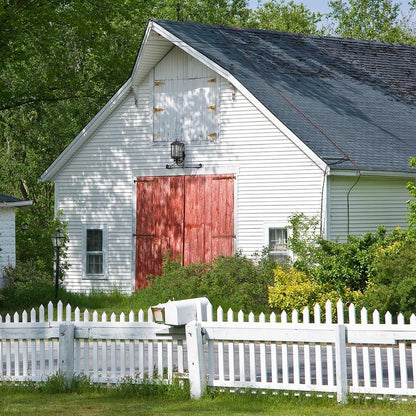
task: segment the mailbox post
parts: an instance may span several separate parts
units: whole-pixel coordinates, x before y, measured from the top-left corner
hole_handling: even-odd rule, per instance
[[[204,349],[201,322],[207,321],[208,315],[208,307],[212,305],[206,297],[175,301],[170,301],[166,303],[156,305],[151,308],[154,322],[167,325],[178,328],[183,328],[185,332],[188,354],[188,363],[190,390],[191,398],[198,399],[204,395],[206,383],[206,377],[204,361]]]

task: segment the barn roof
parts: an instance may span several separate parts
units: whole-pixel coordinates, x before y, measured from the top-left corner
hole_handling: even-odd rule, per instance
[[[357,169],[369,171],[410,172],[409,156],[416,156],[416,47],[404,45],[266,31],[244,28],[205,25],[196,23],[153,20],[161,27],[227,71],[260,101],[304,143],[333,169]]]

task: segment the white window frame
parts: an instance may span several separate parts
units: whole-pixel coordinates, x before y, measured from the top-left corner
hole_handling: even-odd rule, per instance
[[[269,222],[264,224],[264,230],[263,228],[264,235],[263,240],[264,238],[264,246],[268,248],[270,248],[270,238],[269,240],[270,233],[270,229],[285,229],[286,231],[286,238],[288,239],[290,236],[290,230],[288,230],[288,224],[286,224]],[[283,256],[288,258],[288,260],[292,259],[293,255],[294,254],[290,251],[286,245],[286,249],[272,251],[270,249],[269,254],[273,257],[274,255],[279,256]]]
[[[108,275],[107,255],[108,239],[108,226],[101,224],[87,224],[83,226],[82,250],[83,266],[83,279],[92,280],[107,279]],[[87,230],[102,230],[102,251],[100,252],[103,256],[103,273],[97,274],[87,274]]]

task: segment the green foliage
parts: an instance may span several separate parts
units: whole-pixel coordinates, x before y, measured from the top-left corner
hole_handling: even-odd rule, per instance
[[[403,43],[416,44],[416,39],[415,34],[405,21],[400,21],[400,4],[389,0],[330,0],[329,5],[332,10],[329,14],[329,18],[332,19],[333,26],[331,29],[336,35],[349,38],[381,41],[395,43]]]
[[[295,263],[295,267],[299,270],[307,271],[316,264],[316,251],[318,243],[318,231],[319,221],[317,217],[309,217],[302,213],[298,213],[290,216],[289,219],[290,225],[287,230],[290,230],[290,234],[288,238],[288,248],[296,255]]]
[[[280,2],[268,1],[255,10],[252,17],[249,22],[249,26],[268,30],[288,32],[310,34],[319,34],[318,24],[322,18],[321,14],[312,12],[302,3],[298,4],[293,1],[288,1],[288,2],[281,0]]]
[[[387,232],[382,226],[374,233],[366,233],[363,237],[347,236],[347,242],[343,243],[327,241],[318,235],[316,218],[309,218],[303,214],[295,214],[290,218],[292,235],[289,239],[289,246],[295,256],[294,267],[305,272],[310,277],[320,284],[330,284],[341,295],[348,289],[355,291],[365,291],[369,278],[373,276],[374,268],[375,253],[378,247],[385,243]]]
[[[400,312],[409,317],[412,313],[416,313],[416,233],[413,228],[405,232],[397,233],[396,239],[390,238],[389,242],[378,249],[376,255],[374,276],[370,279],[368,288],[365,294],[365,304],[377,309],[383,314],[388,311],[395,315]]]
[[[304,272],[292,267],[283,267],[279,266],[275,271],[274,285],[269,287],[269,306],[280,311],[285,311],[289,312],[295,309],[300,312],[307,306],[312,313],[315,304],[319,304],[323,310],[328,299],[334,304],[340,299],[344,302],[351,302],[357,305],[361,304],[362,293],[359,291],[354,291],[347,287],[344,287],[342,293],[330,282],[324,283],[318,283],[313,276],[309,276]]]
[[[164,262],[162,275],[157,277],[151,282],[151,286],[146,290],[148,298],[153,299],[158,302],[164,302],[170,299],[174,300],[205,296],[210,300],[214,307],[222,306],[225,310],[229,308],[246,311],[261,311],[267,308],[267,289],[273,280],[273,268],[277,265],[265,252],[257,260],[252,260],[238,253],[234,256],[221,256],[209,263],[196,263],[184,266],[178,261],[168,259]]]
[[[31,260],[20,262],[14,268],[10,266],[4,269],[3,277],[5,286],[0,293],[0,307],[10,311],[14,309],[16,310],[27,305],[33,306],[35,305],[39,306],[39,302],[44,299],[53,299],[54,295],[54,288],[52,270],[49,273],[43,270],[38,268],[36,263]]]
[[[407,201],[408,209],[410,213],[408,217],[408,222],[411,227],[416,228],[416,182],[414,181],[409,181],[407,184],[407,189],[411,197],[411,199]],[[409,164],[412,168],[416,168],[416,157],[411,157],[409,163]]]
[[[328,283],[334,286],[340,294],[348,288],[352,290],[365,291],[368,280],[373,276],[374,268],[375,253],[377,249],[384,241],[386,235],[386,231],[382,226],[374,233],[366,233],[363,237],[348,236],[346,243],[331,242],[319,237],[316,256],[317,266],[310,271],[316,281],[323,284]]]

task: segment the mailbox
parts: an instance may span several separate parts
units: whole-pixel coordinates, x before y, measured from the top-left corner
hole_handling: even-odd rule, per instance
[[[157,305],[152,307],[152,311],[155,322],[178,326],[186,324],[194,320],[203,321],[207,321],[207,308],[210,303],[206,297],[198,298],[175,301],[169,301],[166,303]]]

